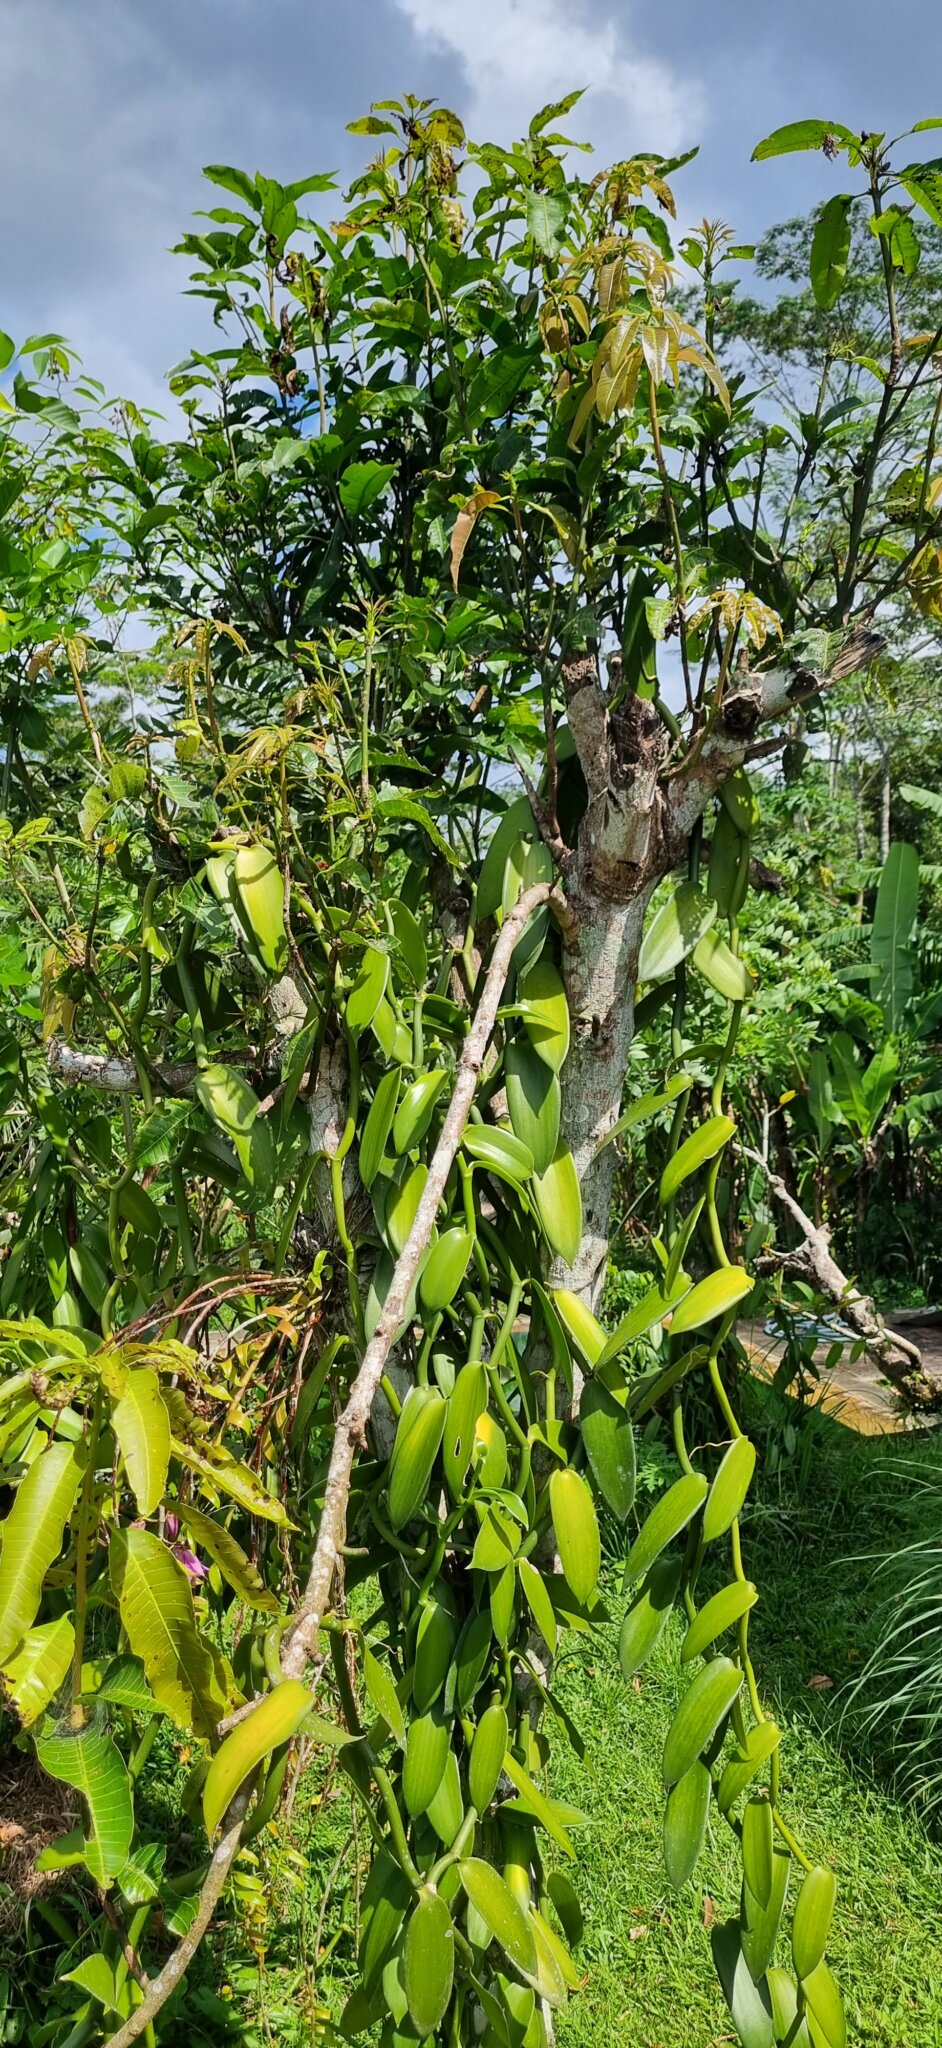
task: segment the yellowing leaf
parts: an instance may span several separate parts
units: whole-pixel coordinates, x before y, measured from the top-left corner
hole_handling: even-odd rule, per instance
[[[466,548],[478,519],[483,512],[501,503],[501,494],[492,490],[480,489],[472,494],[459,512],[452,532],[450,556],[452,584],[456,592],[461,564]]]
[[[4,1665],[36,1617],[45,1575],[60,1554],[65,1526],[72,1511],[84,1467],[83,1446],[54,1441],[37,1457],[19,1486],[15,1501],[3,1525],[3,1542],[0,1557],[0,1665]]]
[[[169,1416],[161,1394],[157,1374],[145,1367],[128,1373],[122,1395],[112,1409],[112,1423],[141,1515],[147,1517],[154,1513],[163,1495],[166,1483],[171,1441]]]

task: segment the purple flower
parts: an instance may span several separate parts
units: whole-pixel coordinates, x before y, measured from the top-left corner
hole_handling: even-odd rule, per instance
[[[171,1548],[172,1553],[182,1565],[184,1569],[191,1578],[199,1580],[207,1576],[208,1568],[195,1554],[180,1543],[172,1543]]]

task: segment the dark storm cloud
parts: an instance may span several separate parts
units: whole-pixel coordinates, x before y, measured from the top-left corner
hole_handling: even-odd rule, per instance
[[[838,188],[847,174],[814,157],[748,167],[753,142],[774,125],[809,114],[893,130],[935,110],[933,91],[942,103],[942,17],[923,0],[898,0],[892,15],[867,0],[662,0],[657,9],[616,0],[227,0],[7,0],[0,57],[4,112],[0,135],[5,221],[1,325],[15,334],[54,326],[77,342],[91,371],[146,403],[161,403],[162,373],[182,351],[198,316],[182,295],[183,265],[166,252],[204,199],[198,170],[209,161],[233,162],[287,178],[331,167],[348,176],[363,150],[343,129],[372,99],[407,89],[436,95],[484,130],[505,138],[522,129],[534,108],[575,82],[592,88],[572,121],[574,132],[593,139],[602,161],[640,147],[702,145],[699,160],[677,180],[683,218],[721,214],[744,236]]]

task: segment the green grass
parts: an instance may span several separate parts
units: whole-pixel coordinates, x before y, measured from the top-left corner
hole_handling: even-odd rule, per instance
[[[899,1442],[860,1441],[831,1423],[819,1431],[810,1485],[802,1500],[760,1505],[745,1533],[746,1567],[761,1589],[751,1634],[764,1702],[784,1730],[782,1808],[809,1855],[836,1867],[841,1885],[831,1952],[846,1998],[850,2040],[867,2048],[938,2048],[942,2035],[942,1842],[896,1797],[877,1760],[860,1751],[842,1711],[842,1690],[867,1650],[875,1595],[860,1554],[908,1533],[921,1504],[913,1496]],[[637,1692],[624,1688],[615,1670],[615,1621],[605,1643],[569,1648],[560,1663],[559,1687],[586,1740],[586,1760],[562,1759],[558,1788],[586,1811],[579,1869],[588,1926],[580,1956],[588,1981],[559,2023],[560,2048],[598,2048],[612,2040],[628,2048],[706,2048],[730,2038],[729,2020],[713,1981],[703,1917],[736,1911],[738,1888],[736,1847],[724,1822],[715,1820],[696,1877],[678,1898],[668,1891],[661,1861],[660,1752],[680,1687],[677,1666],[678,1629],[665,1637]],[[930,1443],[907,1454],[916,1467],[942,1462],[942,1448]],[[816,1676],[834,1680],[827,1690],[809,1685]]]

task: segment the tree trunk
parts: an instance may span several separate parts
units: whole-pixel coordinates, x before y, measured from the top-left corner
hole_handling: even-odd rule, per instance
[[[570,1287],[595,1309],[604,1286],[609,1244],[609,1219],[617,1159],[613,1144],[599,1150],[618,1119],[634,1025],[634,995],[644,912],[653,887],[653,881],[629,902],[582,901],[579,929],[564,951],[564,970],[573,1041],[563,1074],[562,1134],[573,1154],[582,1190],[584,1226],[581,1248],[572,1270],[559,1265],[553,1280]]]

